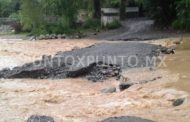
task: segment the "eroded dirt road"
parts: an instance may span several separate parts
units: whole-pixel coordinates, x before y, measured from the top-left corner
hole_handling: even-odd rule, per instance
[[[163,77],[153,82],[141,85],[135,85],[128,89],[122,92],[117,91],[116,93],[110,94],[105,94],[100,92],[101,88],[113,87],[111,86],[118,87],[119,81],[112,79],[102,82],[93,83],[84,79],[80,79],[48,80],[16,79],[9,80],[1,79],[0,82],[0,122],[22,122],[32,115],[37,114],[51,116],[55,119],[56,122],[95,122],[113,116],[132,115],[152,120],[164,122],[189,122],[190,118],[190,105],[188,102],[188,94],[182,91],[178,91],[171,88],[165,88],[166,83],[176,82],[179,78],[176,73],[172,73],[166,69],[160,69],[152,70],[143,68],[141,69],[135,69],[124,72],[123,75],[132,80],[144,80],[156,77]],[[52,55],[60,51],[67,51],[77,47],[86,47],[97,42],[94,40],[53,40],[49,41],[40,41],[36,42],[24,41],[0,41],[0,56],[12,58],[0,62],[1,67],[18,65],[33,61],[33,57],[41,58],[42,55]],[[183,97],[187,99],[181,106],[175,107],[172,104],[175,99]],[[147,42],[150,43],[158,43],[166,46],[171,43],[170,40],[158,42]]]
[[[113,41],[118,40],[130,40],[128,41],[134,40],[132,41],[136,40],[138,41],[138,40],[142,41],[143,40],[147,40],[169,38],[177,37],[181,35],[179,32],[174,32],[176,31],[165,29],[167,30],[159,29],[154,27],[154,21],[149,19],[143,18],[136,18],[134,19],[130,19],[121,22],[122,26],[123,27],[114,30],[110,30],[103,32],[98,33],[94,35],[94,34],[88,36],[87,38],[92,38],[101,40],[104,39]]]

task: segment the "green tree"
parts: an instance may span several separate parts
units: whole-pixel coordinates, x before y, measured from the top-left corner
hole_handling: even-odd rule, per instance
[[[80,3],[79,5],[80,0],[22,0],[21,3],[21,9],[20,13],[21,17],[21,23],[22,23],[25,30],[32,30],[32,32],[37,33],[42,33],[40,32],[47,33],[60,33],[65,31],[68,29],[72,28],[73,24],[76,19],[77,11],[79,7]],[[56,18],[55,22],[53,23],[49,23],[49,18]]]
[[[42,4],[38,1],[40,0],[21,0],[21,9],[20,14],[21,24],[23,25],[23,29],[26,30],[30,30],[34,32],[34,33],[38,33],[40,27],[43,23],[43,17],[42,8]]]
[[[176,6],[177,14],[177,19],[173,24],[174,27],[178,29],[181,29],[190,30],[190,1],[188,0],[179,0],[176,2],[177,8]]]
[[[177,0],[145,0],[144,2],[146,10],[147,10],[148,16],[154,19],[156,23],[157,24],[165,26],[171,25],[172,23],[176,18],[176,6],[175,1]]]
[[[13,13],[15,13],[19,10],[20,6],[20,0],[0,0],[0,17],[8,17]]]

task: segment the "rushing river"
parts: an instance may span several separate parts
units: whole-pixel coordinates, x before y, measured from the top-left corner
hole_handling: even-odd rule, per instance
[[[169,87],[173,87],[178,89],[181,90],[188,92],[190,95],[190,38],[185,38],[184,37],[183,42],[178,48],[175,55],[172,55],[168,57],[166,62],[167,66],[168,69],[173,72],[179,75],[179,79],[178,82],[168,84]]]

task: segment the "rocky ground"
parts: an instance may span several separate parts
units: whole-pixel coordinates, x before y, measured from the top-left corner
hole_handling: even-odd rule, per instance
[[[172,73],[166,69],[139,68],[137,69],[128,70],[122,72],[122,77],[119,81],[113,78],[105,80],[105,82],[92,82],[82,78],[76,78],[55,80],[47,79],[49,80],[31,79],[1,79],[0,84],[0,117],[2,122],[22,122],[27,119],[32,115],[44,115],[53,117],[56,122],[77,122],[75,121],[83,122],[100,121],[110,117],[119,116],[135,116],[155,121],[172,122],[188,122],[190,119],[189,109],[190,105],[188,101],[188,94],[182,91],[178,91],[171,88],[167,88],[164,86],[168,83],[176,82],[178,79],[178,75]],[[12,67],[21,65],[33,61],[33,57],[37,57],[34,59],[40,59],[44,55],[53,55],[60,51],[67,51],[89,46],[95,43],[102,43],[95,40],[52,40],[50,41],[46,40],[34,42],[28,41],[9,41],[1,40],[0,51],[1,59],[5,59],[0,62],[2,68],[9,66]],[[119,88],[120,83],[131,81],[133,82],[138,81],[142,81],[153,80],[155,81],[141,84],[136,84],[121,92]],[[145,43],[159,44],[166,46],[172,46],[176,39],[163,39],[165,40],[153,41],[148,41]],[[101,90],[110,88],[115,88],[116,90],[112,93],[105,93]],[[174,104],[181,100],[184,101],[180,104]]]

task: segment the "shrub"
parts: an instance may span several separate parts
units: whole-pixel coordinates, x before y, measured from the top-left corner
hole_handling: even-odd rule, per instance
[[[96,29],[101,27],[101,23],[100,20],[89,18],[84,22],[83,27],[85,29]]]
[[[121,27],[121,23],[118,21],[116,20],[110,23],[105,26],[106,29],[116,29],[120,27]]]

